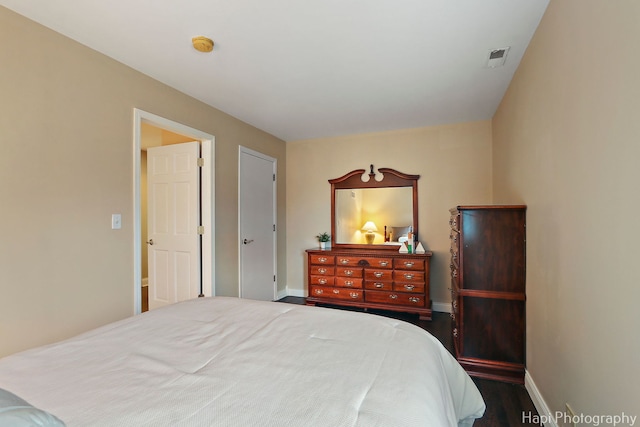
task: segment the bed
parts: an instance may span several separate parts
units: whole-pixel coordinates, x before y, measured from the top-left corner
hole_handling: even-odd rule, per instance
[[[371,314],[291,304],[213,297],[186,301],[148,312],[110,324],[61,342],[23,352],[0,359],[0,389],[4,390],[0,398],[0,426],[17,424],[2,424],[3,417],[40,417],[40,425],[49,425],[90,426],[351,427],[418,427],[469,426],[484,413],[485,404],[473,382],[439,341],[421,328],[402,321]]]

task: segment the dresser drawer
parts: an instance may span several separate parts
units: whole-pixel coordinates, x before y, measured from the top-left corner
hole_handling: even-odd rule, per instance
[[[402,270],[414,270],[425,271],[425,259],[402,258],[398,258],[394,260],[394,268]]]
[[[309,274],[314,275],[322,275],[333,276],[335,273],[335,267],[331,266],[327,266],[311,265],[310,268]]]
[[[322,265],[322,264],[327,265],[334,265],[335,261],[335,256],[331,255],[317,254],[311,254],[309,258],[310,258],[310,262],[311,264]]]
[[[339,287],[354,288],[362,288],[363,286],[363,279],[359,278],[341,277],[336,277],[335,280],[335,285]]]
[[[410,283],[394,282],[393,286],[393,290],[397,292],[406,292],[419,293],[424,294],[425,290],[425,286],[424,283]]]
[[[364,269],[364,276],[366,281],[391,281],[393,278],[393,270],[373,269]]]
[[[365,281],[365,289],[379,290],[392,291],[393,289],[393,282],[391,281],[367,281],[369,280]]]
[[[393,273],[393,277],[394,281],[399,282],[421,283],[425,283],[425,273],[421,271],[409,271],[395,270]]]
[[[353,256],[337,255],[335,261],[337,266],[344,266],[357,267],[362,265],[358,262],[360,262],[362,258],[360,257]]]
[[[393,261],[391,258],[375,257],[367,257],[363,258],[362,257],[363,265],[383,269],[391,269],[393,265]]]
[[[399,292],[371,291],[367,290],[365,294],[365,301],[375,303],[383,303],[387,304],[408,306],[421,307],[425,307],[425,300],[423,295]]]
[[[358,289],[354,289],[331,287],[315,286],[311,286],[309,296],[311,297],[327,299],[343,300],[356,301],[363,301],[363,291]]]
[[[309,281],[310,279],[310,284],[315,285],[334,285],[336,279],[332,276],[319,276],[311,275]]]
[[[343,267],[339,266],[337,267],[336,268],[336,276],[348,277],[361,278],[363,277],[363,272],[362,268]]]

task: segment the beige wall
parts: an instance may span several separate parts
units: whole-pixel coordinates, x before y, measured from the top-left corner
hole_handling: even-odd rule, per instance
[[[305,249],[317,247],[316,234],[330,230],[330,179],[339,177],[355,169],[368,169],[371,163],[377,167],[389,167],[405,173],[422,175],[418,183],[419,197],[419,237],[426,249],[434,252],[431,275],[433,302],[450,303],[450,295],[448,289],[450,280],[449,261],[449,209],[458,204],[490,203],[492,198],[491,189],[491,122],[483,121],[462,124],[332,138],[291,142],[287,143],[287,285],[292,293],[303,294],[305,282]]]
[[[640,2],[633,0],[608,1],[596,0],[552,0],[493,122],[494,138],[494,201],[516,201],[527,203],[527,368],[552,411],[562,411],[568,401],[576,412],[587,414],[639,414],[638,397],[640,393],[638,358],[640,352],[640,316],[637,304],[640,299],[640,271],[636,268],[640,227],[634,216],[640,209],[638,187],[640,180],[640,56],[636,53],[640,36]]]
[[[215,135],[216,229],[216,280],[218,295],[236,295],[238,286],[237,183],[238,145],[244,145],[278,159],[278,224],[285,224],[286,162],[284,142],[162,84],[94,51],[0,7],[0,159],[0,356],[60,339],[102,324],[133,314],[133,109],[137,108]],[[285,232],[283,226],[278,232],[278,275],[285,276]],[[122,213],[122,230],[110,230],[111,213]]]

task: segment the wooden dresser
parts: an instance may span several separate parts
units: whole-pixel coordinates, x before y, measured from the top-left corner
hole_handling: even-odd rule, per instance
[[[450,210],[451,266],[453,334],[454,347],[457,359],[470,375],[490,379],[519,383],[524,383],[525,357],[525,220],[526,206],[459,206]]]
[[[423,319],[430,320],[432,314],[429,290],[429,266],[432,253],[416,254],[402,254],[394,250],[358,249],[346,248],[331,250],[307,250],[308,290],[307,304],[314,305],[318,303],[416,313]]]

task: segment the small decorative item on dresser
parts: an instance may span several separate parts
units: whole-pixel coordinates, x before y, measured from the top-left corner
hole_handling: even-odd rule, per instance
[[[374,241],[376,236],[375,236],[374,232],[377,232],[378,230],[374,222],[372,221],[368,221],[362,226],[362,231],[367,231],[364,235],[367,244],[373,244]]]
[[[320,249],[327,249],[331,247],[331,237],[329,233],[324,232],[322,233],[321,233],[316,236],[319,242]]]

